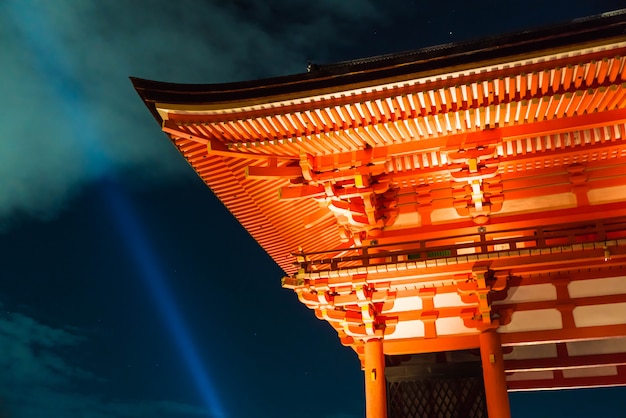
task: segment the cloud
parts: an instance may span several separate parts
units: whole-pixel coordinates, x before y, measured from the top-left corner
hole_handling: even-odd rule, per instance
[[[71,362],[71,351],[79,348],[86,338],[77,330],[53,327],[21,313],[4,311],[0,316],[0,395],[0,418],[40,418],[54,416],[79,416],[83,418],[108,418],[163,417],[174,418],[209,417],[204,409],[191,405],[170,401],[147,401],[128,402],[106,399],[99,395],[85,391],[84,386],[102,379],[92,373]]]
[[[328,60],[333,50],[349,47],[348,37],[338,35],[343,31],[385,18],[373,1],[292,0],[288,1],[186,1],[80,2],[61,0],[53,2],[8,0],[0,3],[0,48],[3,58],[0,92],[3,102],[3,124],[0,130],[0,219],[22,214],[50,218],[83,186],[115,171],[128,173],[127,179],[153,180],[153,185],[178,176],[189,170],[157,127],[128,82],[129,75],[167,81],[197,83],[226,82],[305,71],[307,59]]]
[[[512,4],[513,8],[487,7],[489,14],[479,13],[490,25],[475,26],[476,8],[470,3],[430,3],[426,6],[413,1],[397,2],[392,5],[374,0],[231,0],[188,0],[184,2],[157,0],[78,2],[71,0],[5,0],[0,3],[0,50],[2,54],[2,75],[0,93],[3,102],[0,132],[0,224],[19,214],[46,218],[54,216],[82,187],[113,172],[125,172],[125,180],[156,185],[189,173],[189,168],[161,133],[131,87],[127,76],[186,83],[217,83],[304,72],[307,60],[324,63],[454,41],[456,36],[471,37],[541,24],[597,12],[598,4],[576,5],[563,10],[561,18],[552,14],[527,15],[528,3]]]

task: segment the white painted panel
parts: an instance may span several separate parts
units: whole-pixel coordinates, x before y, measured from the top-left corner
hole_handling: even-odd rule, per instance
[[[626,303],[614,303],[612,304],[595,305],[585,306],[579,306],[573,309],[573,314],[576,326],[583,327],[609,325],[626,324]]]
[[[467,328],[464,324],[463,320],[459,317],[450,317],[446,318],[440,318],[435,321],[437,333],[439,335],[466,334],[479,332],[474,328]]]
[[[613,376],[617,375],[617,368],[614,366],[602,366],[600,367],[592,367],[573,369],[567,369],[562,371],[564,377],[567,378],[588,377],[607,376]]]
[[[506,380],[509,381],[518,381],[537,380],[554,379],[553,371],[532,371],[530,372],[517,372],[510,375],[507,375]]]
[[[573,207],[577,205],[575,194],[571,193],[561,193],[552,195],[529,198],[508,200],[504,200],[501,211],[498,213],[518,213],[536,211],[540,209],[554,210]]]
[[[574,298],[620,294],[626,294],[626,276],[618,276],[620,277],[615,277],[595,279],[579,280],[573,281],[568,284],[568,289],[570,297]]]
[[[500,301],[494,301],[494,305],[500,304],[538,301],[555,300],[557,299],[556,289],[552,284],[546,283],[547,284],[542,284],[522,286],[517,286],[509,288],[507,294],[507,299]]]
[[[619,338],[615,338],[596,340],[570,342],[566,343],[569,356],[591,355],[596,354],[609,354],[626,352],[626,337],[620,337]]]
[[[392,309],[388,311],[389,313],[410,311],[413,310],[418,310],[422,309],[422,299],[418,296],[412,296],[410,297],[399,297],[395,299],[394,304]]]
[[[540,344],[532,345],[514,346],[512,353],[504,354],[504,358],[507,360],[534,359],[545,358],[557,358],[557,351],[556,344],[552,343],[550,344]]]
[[[494,251],[505,251],[510,249],[510,244],[508,243],[504,243],[500,244],[497,244],[493,246]]]
[[[451,293],[446,293],[436,294],[433,299],[434,305],[436,308],[449,307],[463,306],[472,305],[476,304],[468,304],[463,302],[459,294],[455,292],[454,293],[450,292]]]
[[[466,248],[461,248],[457,250],[457,255],[463,255],[472,254],[476,253],[476,248],[474,247],[468,247]],[[455,244],[472,244],[476,242],[474,241],[464,241],[460,242],[455,242]]]
[[[412,320],[408,321],[402,321],[397,324],[394,333],[385,336],[385,340],[407,338],[422,337],[425,335],[424,328],[424,323],[419,320]]]
[[[623,186],[617,186],[602,188],[596,188],[589,190],[587,194],[590,204],[599,204],[622,201],[626,199],[626,186],[622,185]]]
[[[562,318],[560,312],[555,309],[541,309],[543,310],[520,311],[514,312],[510,323],[499,327],[497,332],[504,333],[518,332],[543,330],[562,329]]]

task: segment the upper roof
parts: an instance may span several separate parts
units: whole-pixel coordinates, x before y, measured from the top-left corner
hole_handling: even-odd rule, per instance
[[[422,233],[444,222],[474,226],[469,213],[485,213],[487,207],[498,217],[527,213],[530,197],[541,197],[536,210],[577,205],[570,183],[570,164],[587,162],[595,177],[589,200],[594,204],[605,201],[607,187],[622,186],[610,169],[602,167],[604,157],[626,157],[626,9],[544,29],[328,65],[317,65],[308,73],[267,79],[225,84],[174,84],[132,78],[133,84],[150,111],[191,166],[248,231],[287,273],[296,272],[290,254],[301,246],[309,253],[358,245],[372,228],[383,228],[380,240],[401,235],[397,229],[419,227]],[[491,179],[472,192],[470,173],[484,167]],[[529,169],[536,170],[531,188],[527,179]],[[467,152],[472,153],[473,165],[467,166]]]
[[[131,77],[133,85],[159,123],[163,121],[155,108],[155,103],[186,104],[213,104],[238,102],[247,103],[257,103],[261,97],[292,98],[307,96],[313,91],[317,94],[344,90],[346,86],[356,87],[370,84],[375,80],[380,83],[410,79],[425,75],[432,76],[486,65],[506,59],[512,61],[550,53],[556,53],[606,43],[612,39],[623,39],[626,32],[626,8],[597,15],[578,19],[567,23],[534,30],[530,30],[469,41],[445,44],[404,52],[395,53],[329,64],[311,64],[309,72],[285,76],[237,82],[210,84],[184,84],[155,81]]]

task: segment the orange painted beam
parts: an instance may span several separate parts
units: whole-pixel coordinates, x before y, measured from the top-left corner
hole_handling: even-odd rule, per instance
[[[238,152],[232,150],[225,144],[219,140],[200,136],[183,131],[177,126],[171,124],[166,121],[161,129],[173,138],[185,138],[199,143],[206,144],[206,149],[208,154],[218,155],[228,157],[232,157],[246,159],[252,159],[257,160],[272,157],[286,159],[284,156]]]
[[[181,130],[179,126],[169,121],[165,121],[162,127],[163,132],[166,132],[174,137],[183,138],[206,145],[210,142],[208,138],[203,137]],[[215,147],[219,147],[221,143],[217,143]],[[226,146],[222,144],[224,150],[226,150]]]
[[[471,349],[475,349],[479,347],[479,342],[478,333],[474,334],[453,336],[441,336],[431,339],[422,338],[400,339],[386,339],[384,343],[384,354],[389,355],[417,354],[437,352],[461,350]]]
[[[278,178],[282,179],[297,178],[302,176],[302,170],[300,166],[263,167],[259,166],[247,166],[245,169],[246,178],[257,179],[274,179]]]
[[[285,200],[307,198],[317,198],[325,196],[325,190],[323,186],[318,186],[302,185],[300,186],[293,186],[281,187],[278,191],[278,198],[281,200]]]

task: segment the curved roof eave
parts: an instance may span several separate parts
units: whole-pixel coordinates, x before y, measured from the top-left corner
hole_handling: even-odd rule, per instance
[[[419,74],[435,75],[452,69],[459,70],[469,66],[474,67],[479,63],[497,62],[505,59],[530,57],[539,53],[563,51],[616,38],[626,38],[626,8],[612,12],[572,21],[567,24],[464,42],[441,45],[410,51],[360,59],[325,65],[314,65],[310,72],[285,76],[246,81],[214,84],[183,84],[155,81],[130,77],[134,87],[157,120],[162,122],[154,103],[187,104],[211,104],[241,102],[270,97],[296,97],[309,95],[309,91],[330,92],[350,86],[356,86],[378,80],[399,80]]]

